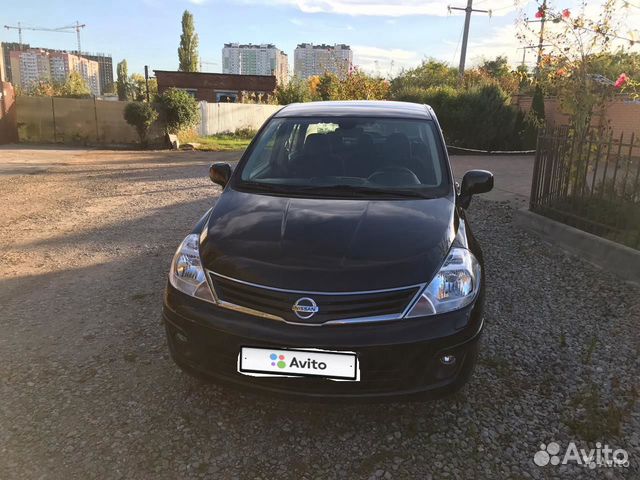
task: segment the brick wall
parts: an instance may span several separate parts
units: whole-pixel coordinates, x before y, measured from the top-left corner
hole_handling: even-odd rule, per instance
[[[0,144],[13,143],[18,141],[17,121],[14,90],[12,84],[7,82],[0,82]]]
[[[640,138],[640,101],[634,101],[626,97],[621,96],[611,101],[607,106],[604,120],[611,127],[614,137],[619,137],[623,132],[627,139],[633,133],[635,133],[636,138]],[[548,122],[554,125],[566,125],[569,117],[561,112],[559,99],[554,97],[545,98],[545,115]],[[514,96],[512,103],[518,106],[523,111],[527,112],[531,109],[532,96]],[[595,118],[592,125],[596,126],[599,119]]]
[[[158,84],[159,94],[172,87],[186,89],[193,89],[197,100],[216,103],[216,92],[234,92],[241,96],[241,91],[266,93],[271,94],[276,89],[276,76],[239,75],[208,73],[202,73],[167,71],[154,70]]]

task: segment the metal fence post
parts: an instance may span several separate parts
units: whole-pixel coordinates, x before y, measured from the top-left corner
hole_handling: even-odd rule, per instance
[[[100,143],[99,129],[98,124],[97,104],[97,101],[95,95],[93,98],[94,102],[94,117],[95,121],[96,137],[96,143]]]
[[[54,101],[55,97],[51,97],[52,109],[53,130],[53,132],[54,143],[57,143],[56,122],[55,109],[55,105]]]

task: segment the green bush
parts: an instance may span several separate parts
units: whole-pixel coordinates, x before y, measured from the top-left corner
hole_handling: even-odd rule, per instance
[[[455,87],[459,81],[459,77],[457,69],[451,67],[445,63],[432,59],[425,60],[418,66],[412,69],[404,70],[395,78],[391,81],[391,92],[396,98],[403,90],[424,89],[445,86]]]
[[[285,85],[279,85],[276,90],[276,98],[279,105],[287,105],[293,103],[298,103],[307,102],[311,100],[310,90],[308,84],[304,80],[294,77]]]
[[[195,126],[199,120],[199,114],[198,103],[190,94],[183,90],[171,88],[159,96],[158,103],[160,118],[163,123],[167,133],[175,134]]]
[[[147,137],[149,129],[158,117],[158,114],[150,103],[136,102],[132,103],[128,103],[125,107],[124,114],[125,121],[136,129],[140,139],[140,143],[145,147],[147,144]]]
[[[396,99],[432,105],[438,117],[448,145],[485,150],[509,150],[522,148],[522,132],[524,121],[520,118],[518,109],[509,104],[510,98],[498,85],[488,85],[467,89],[456,89],[450,86],[424,88],[414,87],[406,87],[396,92]]]

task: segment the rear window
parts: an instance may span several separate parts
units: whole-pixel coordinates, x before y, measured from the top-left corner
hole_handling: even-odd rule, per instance
[[[430,120],[349,117],[331,118],[274,118],[256,139],[247,159],[241,166],[239,185],[248,188],[252,186],[271,186],[282,191],[288,186],[292,192],[301,187],[309,194],[321,194],[336,186],[349,197],[349,189],[374,195],[398,192],[412,192],[424,196],[442,195],[447,192],[450,183],[436,125]]]

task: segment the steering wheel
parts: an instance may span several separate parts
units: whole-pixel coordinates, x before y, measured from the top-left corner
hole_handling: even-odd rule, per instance
[[[386,166],[373,173],[368,177],[368,181],[382,185],[389,186],[396,186],[419,185],[422,183],[421,182],[414,172],[408,168],[400,166]]]

